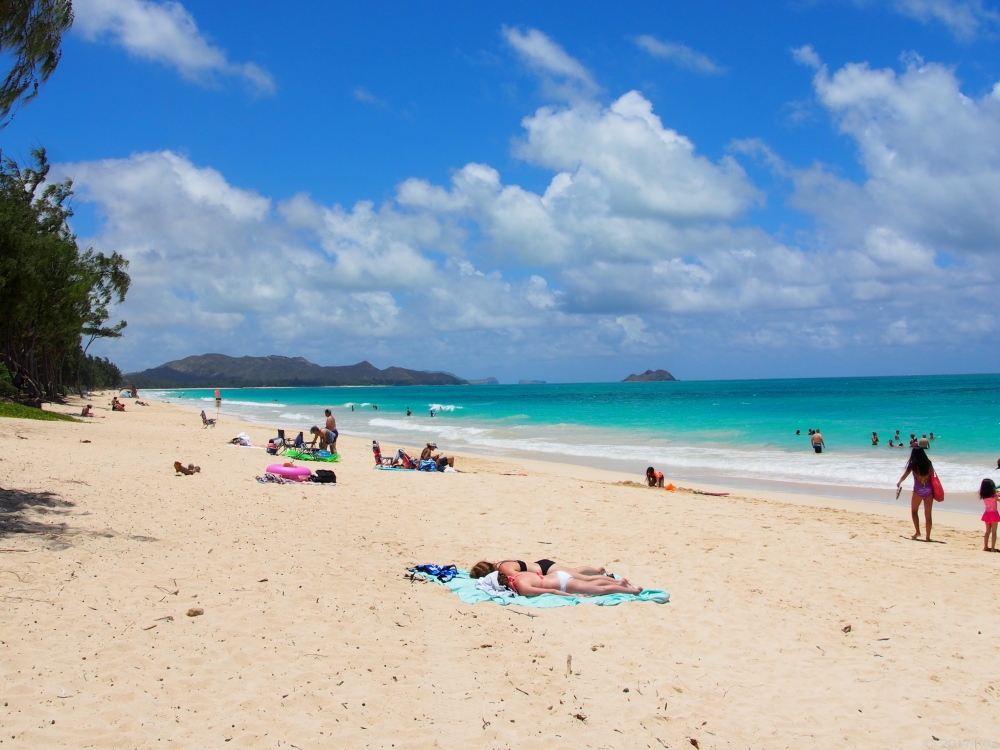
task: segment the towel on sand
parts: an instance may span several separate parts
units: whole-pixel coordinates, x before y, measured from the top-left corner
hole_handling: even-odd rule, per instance
[[[514,592],[510,589],[499,584],[498,579],[498,572],[495,571],[479,579],[476,583],[476,589],[484,592],[491,597],[510,598],[515,596]]]
[[[601,606],[614,606],[623,602],[636,601],[649,601],[661,604],[669,602],[669,593],[665,591],[648,589],[637,595],[623,594],[610,594],[599,596],[562,596],[551,594],[546,594],[535,597],[513,596],[508,597],[494,596],[477,588],[477,580],[469,578],[468,571],[459,571],[458,575],[450,581],[443,584],[459,596],[463,602],[471,604],[487,601],[493,601],[502,605],[515,604],[526,607],[547,608],[574,605],[584,603],[591,603]]]

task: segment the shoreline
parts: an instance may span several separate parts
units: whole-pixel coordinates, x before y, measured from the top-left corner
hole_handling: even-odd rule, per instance
[[[909,519],[908,493],[905,487],[898,501],[894,497],[894,489],[881,490],[847,485],[820,485],[801,482],[780,482],[776,480],[745,480],[741,482],[726,478],[692,474],[674,474],[676,483],[701,485],[714,492],[728,492],[730,496],[766,499],[773,501],[874,513],[887,517]],[[608,481],[642,481],[642,469],[628,471],[625,460],[607,459],[603,461],[557,453],[539,453],[539,457],[464,447],[456,450],[448,449],[448,453],[467,458],[480,457],[499,461],[537,464],[540,471],[547,467],[570,467],[590,473],[597,472],[609,477]],[[957,517],[949,523],[955,528],[971,529],[981,523],[978,514],[982,512],[978,498],[957,501],[953,492],[950,499],[947,494],[945,503],[935,504],[934,517]],[[257,428],[270,429],[270,436],[275,435],[278,428],[268,421],[257,421],[248,417],[223,411],[223,417]],[[150,396],[152,400],[197,414],[202,408],[181,398],[167,402]],[[349,431],[341,431],[340,435],[365,442],[370,447],[371,438]],[[378,441],[405,447],[412,444],[390,435]],[[570,475],[563,468],[553,472],[565,476]],[[967,517],[974,517],[975,523],[970,525]],[[900,452],[903,459],[909,452]]]
[[[882,502],[878,500],[847,497],[822,493],[823,488],[833,492],[855,490],[865,492],[868,488],[853,488],[838,486],[815,488],[805,484],[779,489],[749,487],[717,479],[688,478],[675,481],[686,484],[697,483],[699,489],[712,492],[726,492],[732,500],[762,500],[767,502],[872,514],[887,518],[909,521],[909,505],[901,502]],[[466,460],[488,459],[515,469],[522,465],[533,467],[536,472],[569,478],[574,477],[609,483],[643,482],[642,472],[634,473],[618,469],[587,465],[569,460],[531,458],[479,451],[441,449],[441,451]],[[943,524],[951,528],[968,531],[981,528],[982,523],[973,510],[957,510],[945,507],[946,503],[936,503],[933,516],[937,525],[939,516]],[[252,421],[236,414],[223,415],[226,419],[261,430],[269,430],[268,437],[275,435],[278,428],[271,424]],[[358,451],[370,453],[372,439],[341,431],[338,445],[345,436],[350,442],[359,441]],[[422,447],[390,439],[378,439],[385,456],[394,451],[395,447],[416,448],[417,455]],[[202,408],[179,402],[156,402],[198,415]],[[388,442],[392,442],[393,448],[387,454],[386,449]],[[907,497],[905,490],[900,499]]]

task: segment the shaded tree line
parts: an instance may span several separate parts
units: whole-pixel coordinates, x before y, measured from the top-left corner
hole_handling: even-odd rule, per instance
[[[98,338],[119,338],[126,325],[125,320],[109,326],[110,307],[123,301],[129,287],[128,261],[116,252],[109,255],[80,248],[67,222],[73,212],[68,202],[73,193],[71,181],[47,182],[49,167],[44,148],[32,150],[33,164],[21,167],[11,158],[0,159],[0,358],[13,377],[34,397],[53,396],[60,386],[85,384],[84,372],[92,387],[117,384],[104,381],[118,370],[112,363],[86,355],[87,348]]]

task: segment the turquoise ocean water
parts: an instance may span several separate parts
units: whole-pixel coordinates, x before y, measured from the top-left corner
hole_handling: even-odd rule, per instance
[[[909,451],[885,447],[898,429],[903,437],[934,432],[931,456],[950,496],[949,507],[973,511],[981,507],[974,494],[983,476],[1000,477],[995,468],[1000,449],[1000,375],[922,377],[475,386],[223,389],[222,414],[297,430],[322,424],[324,408],[331,408],[343,433],[380,441],[385,448],[434,441],[443,449],[521,456],[586,464],[641,474],[651,464],[675,481],[710,480],[739,486],[802,489],[841,496],[890,502]],[[212,390],[146,391],[149,396],[215,410]],[[806,431],[821,428],[829,450],[820,456],[811,452]],[[880,446],[871,447],[871,431],[879,432]]]

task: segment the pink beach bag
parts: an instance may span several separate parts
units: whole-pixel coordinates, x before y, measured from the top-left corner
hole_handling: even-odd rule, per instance
[[[943,487],[935,471],[932,475],[931,480],[932,495],[935,501],[940,502],[944,501],[944,492]]]

